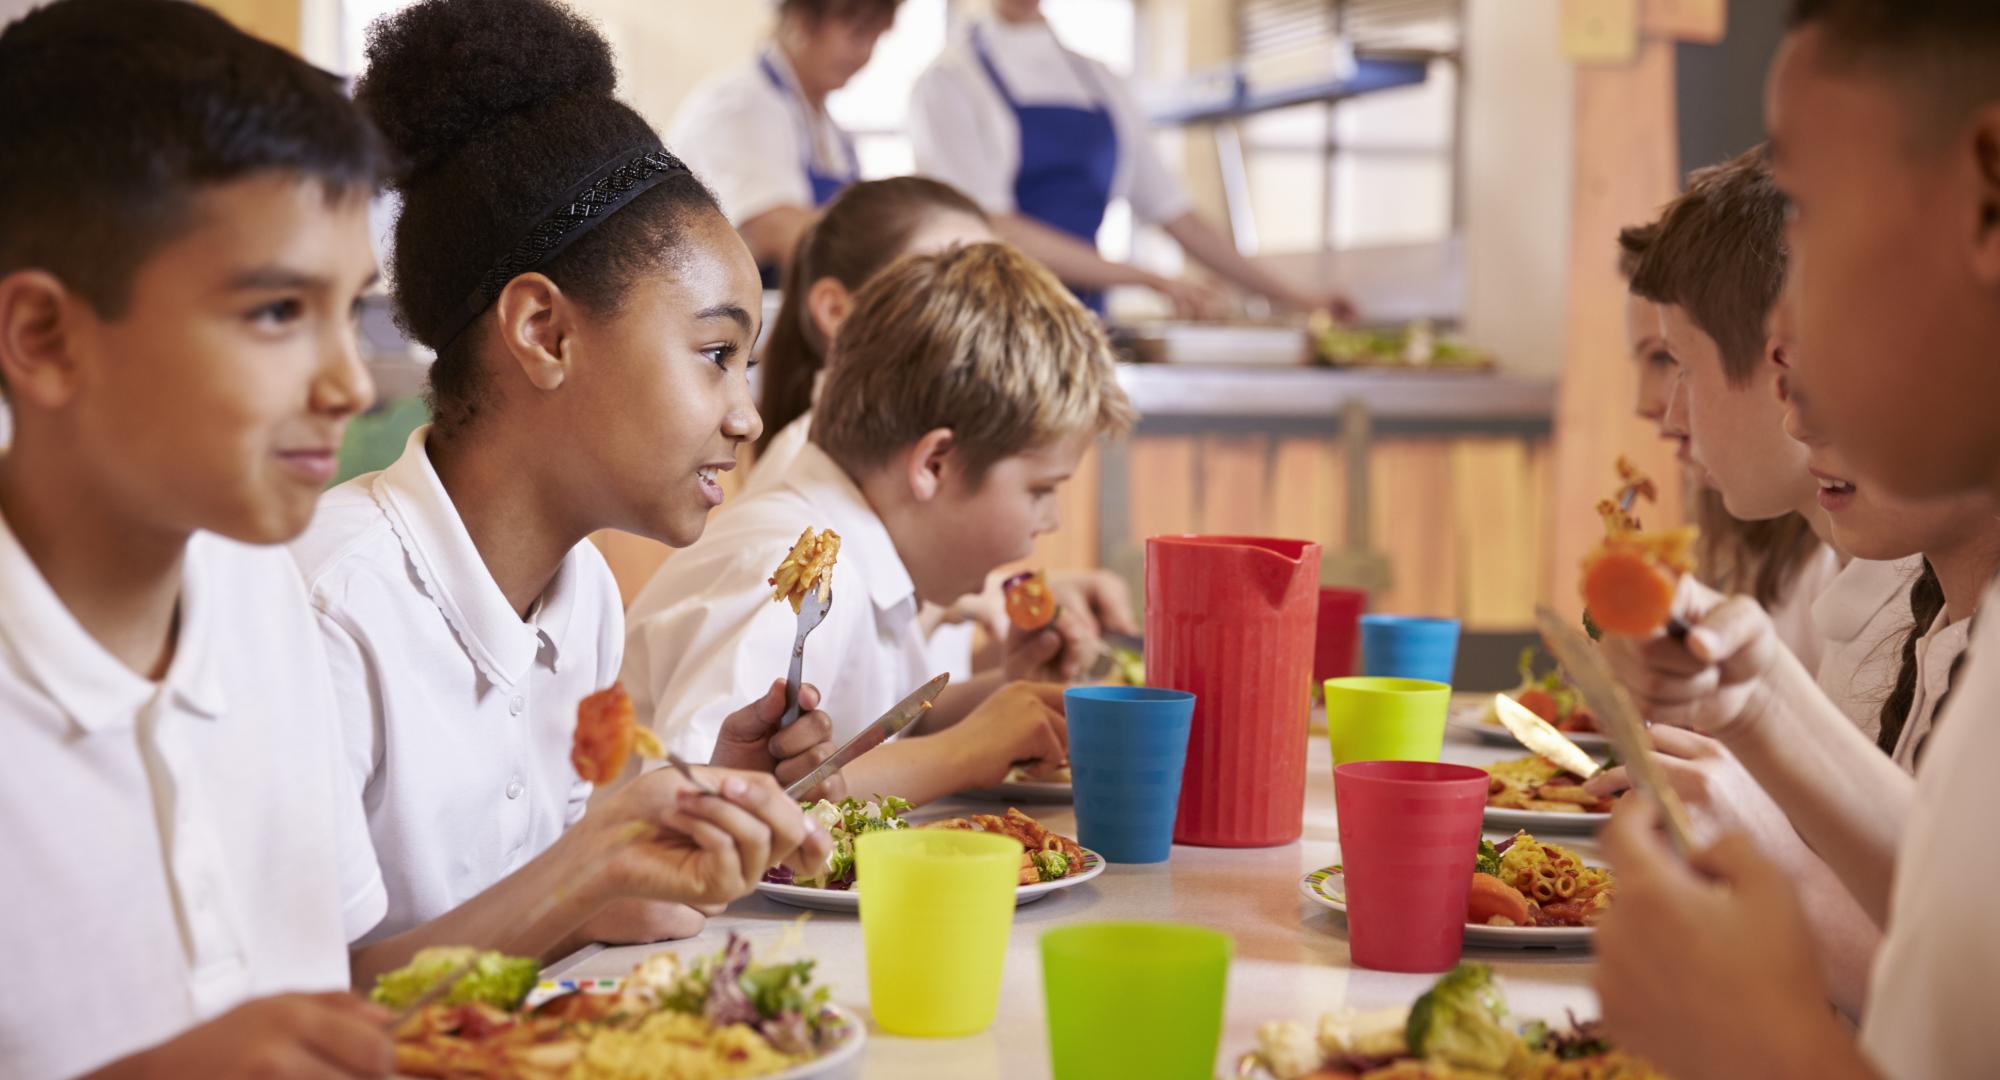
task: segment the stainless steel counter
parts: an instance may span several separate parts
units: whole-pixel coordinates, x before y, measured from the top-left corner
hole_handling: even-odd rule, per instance
[[[1440,370],[1389,370],[1263,367],[1204,367],[1170,364],[1120,364],[1119,380],[1137,410],[1149,422],[1169,418],[1316,421],[1334,425],[1349,404],[1360,403],[1376,423],[1440,423],[1457,426],[1492,423],[1513,429],[1523,424],[1546,425],[1553,419],[1557,381],[1549,377]]]

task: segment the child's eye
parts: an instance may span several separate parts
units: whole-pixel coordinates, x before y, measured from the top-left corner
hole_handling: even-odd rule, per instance
[[[253,323],[270,326],[280,326],[294,322],[303,316],[305,309],[304,303],[296,298],[286,298],[270,302],[255,308],[246,314],[246,318]]]
[[[702,355],[719,368],[726,369],[728,363],[737,355],[738,347],[733,344],[724,344],[702,349]]]

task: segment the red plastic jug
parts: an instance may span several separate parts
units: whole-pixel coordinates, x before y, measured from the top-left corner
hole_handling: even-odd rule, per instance
[[[1320,547],[1308,541],[1249,537],[1164,536],[1147,539],[1145,578],[1145,657],[1148,686],[1194,692],[1196,701],[1174,836],[1177,843],[1224,847],[1263,847],[1295,842],[1302,834],[1310,689],[1316,633]]]

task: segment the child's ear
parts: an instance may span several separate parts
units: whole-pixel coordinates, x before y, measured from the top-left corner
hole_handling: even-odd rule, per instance
[[[829,347],[852,308],[852,295],[838,279],[831,277],[822,277],[812,283],[807,292],[805,303],[807,310],[821,341]]]
[[[499,339],[510,357],[537,390],[554,390],[564,383],[571,360],[576,311],[574,304],[551,279],[539,273],[517,275],[506,285],[496,303]]]
[[[1988,286],[2000,285],[2000,106],[1988,106],[1974,116],[1973,136],[1978,202],[1978,227],[1974,248],[1974,266],[1980,280]]]
[[[908,456],[908,481],[912,497],[920,503],[934,500],[942,491],[946,471],[954,466],[955,438],[950,428],[937,428],[926,433],[917,440]]]
[[[82,298],[72,294],[56,276],[40,270],[23,270],[0,279],[0,378],[5,378],[6,395],[50,410],[67,404],[79,383],[76,360],[72,353],[73,321],[80,317]]]

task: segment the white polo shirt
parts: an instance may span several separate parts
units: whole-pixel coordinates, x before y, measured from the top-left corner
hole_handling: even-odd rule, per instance
[[[292,546],[327,646],[349,765],[359,788],[388,890],[388,914],[367,940],[378,940],[429,921],[469,900],[549,847],[583,812],[591,788],[576,775],[569,758],[578,700],[615,680],[623,638],[620,596],[607,564],[587,540],[571,550],[528,620],[516,613],[489,573],[425,452],[428,425],[413,432],[401,457],[386,470],[354,478],[324,495],[311,529]]]
[[[326,663],[297,574],[285,552],[197,534],[186,549],[176,652],[164,680],[145,680],[109,654],[74,618],[0,521],[0,896],[6,977],[0,981],[0,1074],[16,1080],[69,1077],[166,1040],[253,997],[288,991],[345,989],[349,983],[348,944],[384,913],[383,885],[340,750]]]
[[[1944,612],[1940,612],[1918,643],[1916,653],[1917,681],[1908,717],[1894,749],[1894,758],[1906,771],[1917,773],[1919,762],[1931,760],[1927,745],[1940,705],[1949,700],[1952,667],[1968,647],[1972,619],[1948,623]]]
[[[1875,962],[1862,1028],[1862,1045],[1883,1075],[1903,1080],[1994,1076],[2000,1069],[2000,1025],[1993,1022],[1992,973],[2000,968],[2000,918],[1995,917],[1992,897],[2000,893],[2000,851],[1993,843],[1994,822],[2000,821],[2000,721],[2000,617],[2000,583],[1988,589],[1973,634],[1968,661],[1938,723],[1917,779],[1917,796],[1899,847],[1888,925]]]
[[[1823,660],[1824,643],[1813,621],[1813,607],[1818,597],[1830,587],[1842,568],[1839,556],[1830,546],[1822,542],[1796,571],[1777,600],[1769,609],[1776,633],[1807,670],[1817,672]]]
[[[811,110],[797,90],[797,80],[781,49],[769,48],[760,53],[778,73],[783,89],[773,84],[757,59],[697,85],[677,111],[668,129],[668,146],[715,193],[729,221],[736,226],[767,211],[784,206],[812,209],[815,199],[804,166],[809,158],[823,174],[844,175],[859,170],[846,137],[824,110]]]
[[[805,527],[834,529],[842,538],[827,616],[805,644],[804,680],[818,686],[839,742],[856,733],[936,673],[920,627],[915,587],[886,529],[853,480],[815,444],[805,444],[780,484],[728,505],[713,518],[700,542],[669,557],[629,610],[623,683],[664,741],[690,760],[709,760],[725,715],[760,697],[787,672],[798,619],[788,603],[774,602],[766,582]]]
[[[992,215],[1015,211],[1014,183],[1020,162],[1020,129],[1013,112],[992,81],[970,42],[976,28],[1008,89],[1022,106],[1106,107],[1118,136],[1118,157],[1111,195],[1128,201],[1140,222],[1165,225],[1192,209],[1191,200],[1154,145],[1154,130],[1122,77],[1101,63],[1067,51],[1046,23],[1011,24],[991,17],[972,21],[921,74],[912,93],[910,123],[917,173],[956,186]]]
[[[1880,733],[1880,708],[1892,689],[1900,668],[1901,648],[1912,626],[1908,597],[1911,586],[1922,573],[1921,555],[1892,561],[1852,559],[1811,603],[1812,626],[1823,647],[1815,677],[1821,690],[1872,740]]]

